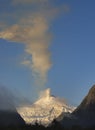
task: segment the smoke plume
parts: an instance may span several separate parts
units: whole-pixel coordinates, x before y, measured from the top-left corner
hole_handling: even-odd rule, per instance
[[[25,47],[25,51],[26,57],[25,55],[24,59],[25,60],[21,63],[27,65],[31,68],[33,76],[34,76],[35,82],[42,85],[46,82],[47,78],[48,71],[50,70],[52,64],[51,61],[51,55],[49,50],[49,46],[51,42],[51,33],[49,32],[50,24],[51,19],[58,13],[59,9],[50,4],[49,0],[12,0],[12,3],[10,3],[10,7],[13,8],[13,12],[7,13],[7,11],[4,17],[5,21],[2,19],[1,23],[3,23],[0,29],[0,38],[2,38],[12,42],[18,43],[22,43]]]
[[[36,74],[39,75],[39,78],[46,80],[47,73],[51,66],[50,55],[50,53],[48,49],[49,45],[49,43],[48,45],[50,39],[48,33],[47,34],[48,29],[48,25],[46,19],[43,17],[39,16],[35,16],[31,21],[31,25],[25,27],[18,24],[12,26],[6,29],[0,33],[0,36],[1,38],[16,42],[20,43],[24,43],[25,45],[25,51],[28,55],[26,59],[23,62],[23,64],[25,64],[29,66],[32,70],[36,77]]]
[[[38,9],[34,11],[35,10],[30,11],[29,14],[28,13],[26,17],[24,18],[23,13],[22,15],[16,22],[15,20],[15,24],[13,24],[10,26],[8,26],[1,31],[0,34],[0,38],[1,38],[17,43],[21,43],[25,45],[25,51],[26,55],[22,64],[28,65],[32,70],[33,75],[36,82],[39,81],[38,83],[39,85],[39,82],[42,82],[43,85],[45,83],[47,78],[47,74],[50,68],[51,68],[51,64],[49,48],[50,38],[51,37],[49,32],[49,21],[47,17],[44,13],[39,6],[39,11],[38,13]],[[17,0],[13,2],[17,4],[22,3],[35,3],[35,8],[38,1],[28,0],[28,1],[26,0],[22,1],[24,0],[17,1]],[[42,0],[39,2],[41,3],[44,1]],[[28,12],[24,10],[24,13],[26,13]]]

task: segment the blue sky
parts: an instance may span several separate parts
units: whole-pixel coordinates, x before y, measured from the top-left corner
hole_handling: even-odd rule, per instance
[[[62,4],[68,6],[69,10],[68,12],[60,13],[57,16],[51,23],[49,27],[50,34],[51,32],[52,34],[52,40],[49,49],[51,53],[51,58],[52,64],[53,64],[48,73],[48,80],[45,86],[51,88],[53,94],[58,96],[63,97],[69,101],[70,103],[78,105],[87,93],[92,85],[95,84],[95,6],[95,1],[93,0],[82,0],[78,1],[74,0],[60,0],[55,2],[54,4],[59,7],[61,3]],[[28,98],[33,98],[34,95],[33,92],[34,89],[32,72],[30,68],[23,65],[21,63],[25,54],[24,49],[25,48],[24,44],[17,44],[1,38],[0,41],[0,84],[5,86],[12,90],[13,91],[18,94],[23,95]],[[5,18],[2,18],[6,11],[10,14],[10,10],[16,10],[17,6],[13,8],[14,7],[9,8],[10,4],[8,6],[7,4],[8,1],[0,5],[0,9],[1,11],[0,16],[3,20]],[[1,4],[3,1],[1,0]],[[11,20],[13,19],[8,20],[11,21]]]

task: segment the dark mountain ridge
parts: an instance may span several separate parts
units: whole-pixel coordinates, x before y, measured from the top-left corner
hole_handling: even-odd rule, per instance
[[[65,126],[71,126],[78,125],[84,127],[88,127],[95,126],[95,85],[93,85],[91,89],[89,91],[87,95],[83,100],[79,106],[71,113],[69,117],[64,117],[62,121],[62,124]]]
[[[18,127],[16,126],[21,126],[25,125],[24,121],[23,120],[19,114],[18,115],[17,111],[1,110],[0,111],[0,128],[2,126],[3,127],[14,126]]]
[[[83,100],[81,103],[75,110],[72,114],[78,115],[77,114],[79,115],[82,114],[83,117],[84,114],[88,114],[94,112],[95,114],[95,85],[93,85],[91,89],[89,91],[87,95]],[[90,115],[89,114],[89,116],[90,116]]]
[[[0,127],[16,126],[17,128],[17,126],[21,126],[25,124],[24,120],[22,118],[18,113],[15,106],[14,102],[13,98],[14,99],[13,95],[11,93],[8,89],[3,86],[0,86]]]

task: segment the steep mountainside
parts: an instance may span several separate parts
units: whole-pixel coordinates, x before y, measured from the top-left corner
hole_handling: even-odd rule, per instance
[[[20,116],[16,110],[15,106],[13,102],[13,97],[11,93],[7,90],[8,89],[3,86],[0,86],[0,127],[14,126],[18,126],[26,124],[25,123],[21,116]]]
[[[64,101],[56,97],[52,96],[51,97],[50,90],[51,89],[48,89],[44,91],[41,96],[40,99],[33,104],[32,105],[19,108],[18,107],[18,111],[19,113],[26,122],[27,123],[32,124],[36,122],[40,123],[44,125],[46,125],[50,124],[53,120],[54,119],[56,118],[64,112],[72,112],[73,109],[66,104],[65,105]]]
[[[11,111],[7,110],[9,111],[6,110],[2,111],[4,110],[0,110],[0,127],[14,126],[17,126],[15,127],[20,126],[21,126],[25,124],[24,120],[23,120],[19,114],[18,115],[17,111]]]
[[[76,113],[79,112],[81,110],[87,110],[84,112],[88,111],[89,112],[92,110],[95,110],[95,85],[93,86],[92,87],[89,91],[87,95],[82,102],[74,112],[74,113],[78,114]],[[90,110],[90,111],[89,111],[89,110]]]
[[[72,113],[69,118],[67,117],[63,118],[63,125],[80,125],[84,127],[93,126],[95,126],[95,85],[93,86],[92,87],[89,91],[87,95],[81,103]]]

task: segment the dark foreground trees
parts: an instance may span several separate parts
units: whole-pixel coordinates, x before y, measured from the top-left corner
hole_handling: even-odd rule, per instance
[[[64,128],[64,126],[63,126],[58,122],[54,120],[52,124],[53,125],[47,126],[49,127],[45,127],[41,125],[40,125],[37,123],[34,124],[36,125],[27,125],[27,124],[23,126],[17,127],[12,126],[6,127],[0,127],[0,130],[95,130],[95,127],[94,126],[90,128],[83,128],[80,126],[73,126],[70,128]]]

